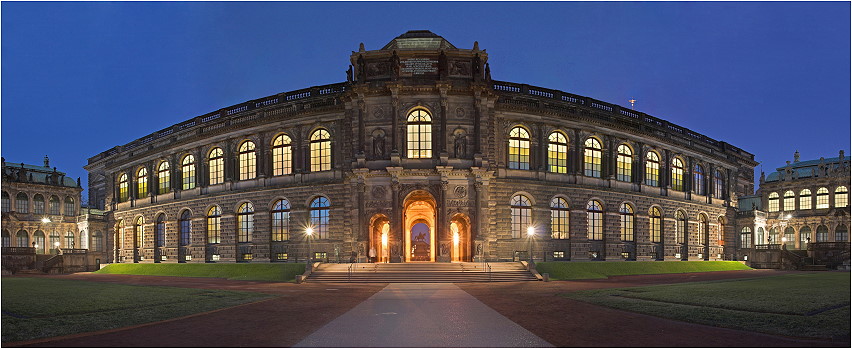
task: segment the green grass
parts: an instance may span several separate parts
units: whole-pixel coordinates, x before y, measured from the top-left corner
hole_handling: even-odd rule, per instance
[[[287,282],[295,280],[295,276],[303,274],[305,270],[305,264],[291,263],[221,264],[193,263],[165,264],[157,263],[155,264],[111,264],[94,273],[109,274],[118,274],[141,275],[196,277],[202,277],[223,278],[233,280],[266,281],[272,281]]]
[[[631,261],[629,262],[544,262],[536,264],[536,268],[539,273],[548,273],[553,280],[603,279],[610,276],[627,275],[658,274],[700,272],[740,270],[752,269],[741,263],[733,261],[699,261],[643,262]]]
[[[850,334],[850,273],[823,272],[821,273],[796,274],[758,278],[701,282],[641,287],[580,291],[562,295],[576,300],[614,308],[687,322],[788,336],[831,339],[841,337],[848,339]]]
[[[36,278],[2,278],[2,342],[12,342],[116,328],[163,320],[237,305],[271,297],[265,294],[255,293],[170,287],[137,286],[79,281]]]

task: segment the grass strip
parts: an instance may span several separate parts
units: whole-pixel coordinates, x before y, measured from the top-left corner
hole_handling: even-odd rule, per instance
[[[305,265],[298,263],[257,263],[253,264],[247,263],[226,264],[210,263],[153,263],[147,264],[137,263],[129,264],[111,264],[95,272],[103,274],[116,274],[166,276],[223,278],[233,280],[258,281],[289,282],[295,280],[295,276],[303,274],[305,270]]]
[[[539,273],[548,273],[553,280],[603,279],[610,276],[631,275],[703,272],[739,270],[747,270],[751,268],[739,262],[733,261],[671,261],[667,262],[659,261],[655,262],[620,261],[616,262],[542,262],[536,264],[536,268]]]

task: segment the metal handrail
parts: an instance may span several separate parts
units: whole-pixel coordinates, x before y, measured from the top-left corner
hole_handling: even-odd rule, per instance
[[[350,263],[347,270],[348,272],[348,282],[352,283],[351,282],[351,279],[353,271],[354,265],[354,263]]]
[[[491,282],[492,280],[492,268],[490,264],[491,263],[485,262],[486,270],[486,271],[488,274],[488,282]]]

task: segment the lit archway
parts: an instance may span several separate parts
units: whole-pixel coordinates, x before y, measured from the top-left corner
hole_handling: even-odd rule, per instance
[[[403,227],[404,244],[403,254],[406,262],[413,261],[427,261],[434,262],[436,259],[436,250],[438,250],[436,243],[436,202],[432,194],[426,191],[421,190],[417,190],[409,193],[404,202]]]
[[[468,217],[463,214],[457,214],[450,220],[450,235],[452,246],[452,262],[472,261],[472,257],[470,229],[470,222]]]
[[[370,262],[390,262],[390,249],[392,237],[391,237],[389,221],[388,217],[383,214],[376,214],[371,218],[370,225],[370,237],[371,245],[367,256],[372,257]]]

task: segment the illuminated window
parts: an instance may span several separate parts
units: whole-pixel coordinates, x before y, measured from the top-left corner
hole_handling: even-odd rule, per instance
[[[791,249],[794,247],[795,241],[795,230],[791,227],[787,227],[784,232],[784,244],[788,247],[786,248]]]
[[[769,194],[768,201],[768,208],[769,212],[775,212],[779,211],[779,197],[778,193],[774,192]]]
[[[599,141],[594,138],[589,138],[585,140],[584,157],[584,172],[585,176],[601,178],[601,165],[602,147]]]
[[[75,216],[76,214],[76,206],[73,198],[70,197],[66,197],[65,202],[65,216]]]
[[[155,227],[155,232],[154,236],[155,240],[155,247],[163,247],[165,244],[165,229],[166,231],[165,222],[165,214],[161,214],[157,216]]]
[[[678,158],[674,158],[672,161],[671,176],[671,186],[673,190],[682,191],[684,190],[684,184],[683,180],[684,174],[684,166],[682,160]]]
[[[239,156],[239,180],[248,180],[256,177],[256,159],[255,144],[250,141],[246,141],[240,144],[238,158]]]
[[[134,224],[135,240],[134,239],[135,244],[135,248],[142,248],[144,240],[144,220],[141,216],[136,219]]]
[[[35,253],[40,254],[45,254],[45,238],[44,234],[41,230],[37,230],[33,235],[33,240],[35,251]]]
[[[694,194],[701,195],[706,195],[705,176],[703,167],[699,165],[695,165],[693,168],[693,176],[692,189]]]
[[[724,199],[725,189],[724,191],[725,184],[723,174],[721,171],[717,170],[714,177],[714,197],[718,199]]]
[[[779,233],[777,228],[774,227],[770,229],[768,238],[769,244],[778,244],[779,242]]]
[[[521,127],[515,127],[511,129],[509,136],[509,169],[517,169],[528,170],[530,165],[530,137],[528,131]]]
[[[92,243],[94,251],[103,251],[104,247],[104,240],[103,235],[100,231],[96,231],[92,236]]]
[[[2,193],[2,212],[10,212],[10,197],[8,193],[4,191]],[[5,244],[4,247],[8,247]]]
[[[252,240],[253,228],[254,228],[253,221],[254,210],[253,205],[249,202],[241,204],[237,212],[237,225],[238,229],[237,238],[237,242],[242,243],[250,242]]]
[[[764,228],[762,227],[758,227],[755,239],[755,243],[756,245],[760,245],[766,243],[766,240],[764,240],[765,234]]]
[[[705,246],[708,242],[709,235],[708,237],[709,223],[708,218],[703,214],[699,215],[698,228],[698,243]]]
[[[808,189],[804,189],[800,192],[799,197],[799,209],[803,210],[810,209],[812,208],[812,204],[811,191]]]
[[[559,132],[554,132],[549,135],[548,154],[548,164],[550,172],[559,173],[567,173],[567,159],[568,145],[566,136]]]
[[[551,199],[551,221],[552,239],[569,239],[569,209],[567,201],[563,198],[559,197],[555,197]]]
[[[126,202],[129,198],[129,189],[128,176],[122,172],[119,177],[118,184],[119,182],[118,188],[119,186],[118,201],[121,202]]]
[[[807,244],[808,242],[811,238],[811,229],[809,226],[805,226],[800,229],[799,233],[800,237],[800,245],[802,249],[803,249],[807,248]]]
[[[25,193],[21,192],[16,195],[16,209],[18,213],[28,213],[29,211],[29,199],[28,197]]]
[[[148,185],[147,170],[144,166],[137,171],[136,176],[136,181],[137,187],[136,198],[139,199],[146,197],[148,192]]]
[[[681,211],[676,211],[676,239],[678,244],[684,244],[687,231],[687,222],[686,215]]]
[[[288,135],[281,134],[274,139],[272,145],[272,154],[273,176],[279,176],[293,173],[292,172],[292,152],[291,139]]]
[[[75,244],[75,237],[73,232],[69,231],[67,231],[65,235],[65,248],[67,248],[72,249],[76,247]]]
[[[783,206],[784,211],[794,211],[795,209],[795,195],[793,191],[788,190],[784,193]]]
[[[27,231],[23,230],[19,230],[16,235],[17,248],[18,247],[30,247],[29,244],[29,236]]]
[[[662,220],[661,212],[659,208],[655,207],[651,207],[649,211],[649,221],[650,238],[651,242],[661,242]]]
[[[193,155],[186,155],[182,160],[181,164],[182,178],[182,189],[187,190],[194,189],[196,185],[195,174],[195,161]]]
[[[45,210],[45,201],[43,196],[39,194],[36,194],[33,199],[34,205],[34,214],[44,214]]]
[[[216,244],[220,243],[221,239],[221,209],[217,206],[213,206],[208,210],[207,215],[207,244]]]
[[[432,158],[432,149],[431,116],[425,109],[415,109],[409,113],[407,120],[407,148],[408,158]]]
[[[279,200],[274,203],[272,210],[272,241],[284,241],[289,240],[290,236],[289,235],[290,205],[289,200]]]
[[[179,246],[185,246],[191,244],[191,215],[189,210],[184,210],[181,214],[179,220]]]
[[[590,200],[587,205],[587,234],[589,240],[603,240],[603,211],[602,204],[595,200]]]
[[[827,188],[824,187],[819,189],[818,190],[816,194],[816,209],[824,209],[829,208],[829,192]]]
[[[624,203],[621,206],[619,211],[621,220],[620,221],[621,237],[622,241],[634,241],[634,211],[633,207],[628,204]]]
[[[224,179],[224,163],[223,152],[221,148],[216,147],[210,151],[208,158],[209,176],[209,181],[208,185],[215,185],[223,183]]]
[[[57,196],[52,196],[49,200],[49,211],[51,215],[59,215],[60,213],[60,207],[59,200]]]
[[[836,188],[835,193],[835,207],[847,207],[848,205],[848,191],[847,187],[843,186],[840,186]]]
[[[170,188],[170,167],[168,161],[162,161],[158,167],[158,194],[164,194],[169,192]]]
[[[310,225],[313,229],[316,236],[315,238],[322,239],[328,239],[329,217],[329,202],[327,198],[321,196],[312,200],[310,204]]]
[[[330,134],[324,129],[318,129],[311,134],[310,139],[310,150],[311,172],[326,171],[331,170],[331,149]]]
[[[525,195],[514,195],[511,200],[511,229],[513,238],[521,238],[531,224],[531,202]]]
[[[618,154],[617,157],[617,168],[616,179],[620,181],[629,182],[632,180],[632,150],[625,144],[620,144],[617,149]]]
[[[660,167],[659,156],[654,151],[649,151],[646,156],[645,171],[645,184],[650,186],[659,187],[659,171]]]
[[[816,234],[816,242],[828,242],[828,233],[829,231],[826,225],[821,225],[817,227]]]
[[[848,233],[848,229],[846,225],[841,224],[836,227],[835,232],[835,241],[838,242],[846,242],[849,240]]]
[[[51,248],[54,248],[59,243],[61,239],[59,233],[55,231],[54,231],[50,233],[49,238],[49,244]]]
[[[741,232],[740,237],[740,247],[743,248],[751,248],[752,237],[752,233],[751,228],[747,227],[744,227]]]

